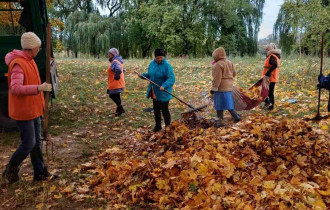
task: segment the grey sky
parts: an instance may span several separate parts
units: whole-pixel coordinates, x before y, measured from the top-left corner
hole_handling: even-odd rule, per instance
[[[267,37],[268,35],[273,33],[273,26],[276,21],[278,13],[280,8],[283,3],[283,0],[265,0],[265,3],[263,13],[263,18],[258,37],[260,39]]]

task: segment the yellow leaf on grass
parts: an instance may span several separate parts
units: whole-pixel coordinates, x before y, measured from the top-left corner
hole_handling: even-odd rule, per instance
[[[59,193],[57,196],[55,193],[54,198],[58,199],[62,198],[62,194]]]
[[[72,193],[74,189],[74,186],[73,185],[69,185],[71,186],[67,186],[64,190],[61,191],[67,193]]]
[[[37,204],[35,208],[38,210],[42,209],[42,208],[44,205],[44,203],[39,203],[38,206]]]
[[[49,192],[51,193],[55,191],[56,187],[55,185],[52,185],[50,188]]]

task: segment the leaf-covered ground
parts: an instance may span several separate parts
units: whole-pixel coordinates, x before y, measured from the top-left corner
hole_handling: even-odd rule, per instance
[[[189,123],[182,123],[175,121],[164,133],[152,134],[141,130],[132,135],[121,139],[117,146],[110,147],[88,163],[81,165],[77,171],[86,178],[76,185],[69,186],[69,189],[77,189],[68,193],[75,201],[90,197],[96,197],[107,200],[111,208],[126,208],[132,206],[137,208],[164,209],[253,209],[258,208],[305,209],[309,208],[326,209],[330,202],[329,169],[329,136],[322,130],[314,130],[305,122],[301,120],[284,120],[279,117],[268,117],[260,115],[247,116],[245,121],[234,126],[223,129],[203,128],[209,123],[203,122],[202,127],[198,126],[189,129]]]
[[[55,158],[48,163],[52,171],[60,174],[61,178],[57,181],[40,184],[31,183],[31,167],[28,161],[24,162],[21,182],[13,186],[1,185],[0,209],[23,208],[55,209],[111,207],[146,208],[202,207],[219,208],[251,208],[259,206],[298,208],[317,206],[321,208],[329,204],[329,165],[327,165],[329,144],[325,139],[329,137],[329,119],[318,122],[303,122],[302,118],[312,116],[316,113],[318,92],[316,88],[320,59],[307,57],[302,59],[290,58],[281,60],[280,82],[276,86],[276,107],[274,111],[267,112],[259,108],[254,110],[241,112],[244,121],[234,125],[228,113],[225,114],[226,127],[215,130],[209,126],[215,114],[211,104],[201,116],[203,120],[203,129],[195,129],[181,122],[175,122],[171,128],[156,135],[150,133],[154,122],[153,113],[143,112],[143,108],[152,107],[152,102],[145,98],[146,81],[137,78],[133,70],[145,72],[150,60],[127,60],[125,79],[128,87],[121,97],[127,113],[120,117],[113,117],[114,104],[106,94],[106,71],[108,64],[107,60],[83,59],[58,59],[58,68],[61,82],[58,97],[53,103],[51,110],[50,129],[55,145]],[[203,59],[168,59],[175,69],[176,79],[174,93],[196,107],[209,103],[207,99],[211,80],[211,58]],[[237,72],[236,84],[244,88],[248,87],[260,78],[264,58],[235,58],[234,60]],[[2,169],[19,142],[18,133],[0,134],[4,141],[0,142]],[[169,103],[173,120],[178,120],[186,107],[174,99]],[[327,115],[326,108],[328,93],[322,90],[321,115]],[[329,60],[325,65],[325,73],[330,71]],[[289,99],[296,99],[298,103],[290,103]]]

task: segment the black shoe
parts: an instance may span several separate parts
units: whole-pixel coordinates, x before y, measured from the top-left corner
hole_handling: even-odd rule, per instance
[[[18,177],[19,169],[20,168],[11,166],[8,164],[5,169],[3,173],[2,172],[2,177],[8,181],[10,185],[11,184],[16,182],[19,181],[19,175]]]
[[[58,175],[57,174],[53,174],[49,173],[47,167],[44,167],[44,171],[43,172],[39,174],[34,176],[34,180],[37,181],[52,180],[54,180],[58,178]]]
[[[163,127],[159,126],[156,125],[153,130],[153,132],[157,132],[161,130],[163,129],[161,128]]]
[[[124,106],[118,106],[116,110],[115,116],[119,116],[124,113],[125,113],[125,111],[123,107]]]

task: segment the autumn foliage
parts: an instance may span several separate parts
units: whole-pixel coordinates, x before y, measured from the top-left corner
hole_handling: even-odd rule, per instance
[[[329,134],[321,130],[315,130],[305,121],[258,115],[254,115],[234,126],[217,129],[209,126],[213,124],[205,119],[196,124],[196,118],[176,121],[163,132],[156,134],[150,133],[142,129],[120,140],[117,146],[111,147],[98,156],[93,158],[90,162],[82,165],[75,171],[86,177],[79,185],[62,190],[75,200],[83,200],[89,197],[94,197],[108,200],[111,208],[125,208],[132,206],[143,208],[162,209],[251,209],[268,207],[286,209],[294,208],[299,209],[326,209],[330,202],[329,197],[330,193],[329,154]]]
[[[3,11],[1,12],[0,13],[0,26],[7,26],[11,27],[12,26],[12,22],[14,23],[14,26],[16,27],[20,24],[18,23],[20,16],[20,12],[12,12],[12,17],[9,11]],[[12,9],[16,9],[16,8],[15,4],[11,3],[5,2],[0,2],[0,9],[10,9],[10,6]],[[13,17],[13,22],[12,19]],[[11,6],[9,5],[11,4]]]

